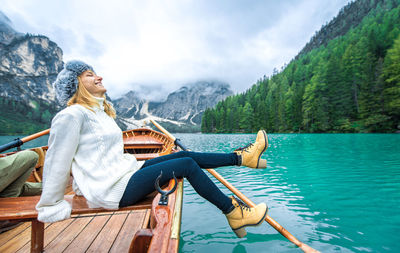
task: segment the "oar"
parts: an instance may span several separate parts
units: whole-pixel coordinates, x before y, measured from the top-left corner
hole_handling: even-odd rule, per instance
[[[47,134],[50,132],[50,129],[47,129],[40,132],[25,137],[21,139],[18,138],[11,142],[0,146],[0,153],[9,149],[16,147],[18,147],[29,141],[37,138]]]
[[[267,222],[280,233],[289,240],[305,252],[320,252],[305,244],[300,241],[290,233],[277,222],[268,215],[267,214],[265,221]],[[238,197],[244,202],[251,207],[257,206],[249,199],[213,169],[206,169],[210,173],[218,180],[223,184],[233,193]],[[188,150],[184,145],[164,128],[152,119],[150,121],[161,131],[174,141],[176,145],[180,147],[184,150]]]

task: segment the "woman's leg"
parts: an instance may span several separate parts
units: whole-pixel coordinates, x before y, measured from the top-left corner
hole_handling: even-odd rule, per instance
[[[156,163],[151,165],[147,164],[146,168],[140,170],[133,174],[133,175],[129,181],[119,205],[122,207],[135,204],[138,201],[155,190],[154,185],[156,179],[162,171],[162,176],[160,180],[160,186],[166,183],[173,178],[173,172],[176,177],[186,177],[190,183],[198,194],[209,201],[220,209],[223,213],[228,213],[233,209],[232,200],[228,197],[216,186],[199,166],[195,160],[189,157],[178,158],[174,157],[174,158]]]
[[[179,152],[159,157],[149,160],[145,162],[142,168],[160,163],[166,161],[178,158],[190,157],[197,163],[200,168],[215,168],[225,166],[234,166],[238,165],[238,158],[237,154],[233,153],[205,153],[186,151],[181,151]]]
[[[38,155],[33,151],[25,150],[6,157],[0,159],[0,197],[19,197],[24,188],[24,184],[30,175],[35,166],[38,159]]]

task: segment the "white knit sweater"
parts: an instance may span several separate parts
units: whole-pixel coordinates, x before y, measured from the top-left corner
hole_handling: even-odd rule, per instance
[[[38,220],[44,222],[54,222],[69,218],[71,213],[71,207],[68,202],[64,200],[64,192],[70,176],[70,171],[72,171],[74,182],[73,186],[76,193],[81,194],[86,198],[90,207],[101,207],[109,209],[117,209],[130,177],[142,166],[144,162],[137,162],[135,156],[123,153],[123,145],[122,132],[113,119],[104,112],[103,104],[104,98],[97,98],[100,108],[93,108],[93,112],[80,105],[72,105],[59,112],[52,120],[50,135],[48,143],[49,148],[47,152],[44,165],[43,190],[40,200],[36,207],[38,214]]]

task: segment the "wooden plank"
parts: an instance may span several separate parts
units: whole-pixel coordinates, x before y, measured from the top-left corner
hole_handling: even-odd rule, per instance
[[[178,252],[179,246],[180,233],[181,225],[182,210],[183,194],[183,180],[181,179],[180,178],[176,192],[175,206],[174,209],[173,220],[172,224],[170,241],[168,245],[168,251],[166,252]]]
[[[138,136],[127,137],[123,139],[124,144],[125,148],[127,146],[134,146],[138,145],[147,147],[152,146],[160,146],[164,145],[164,143],[158,139],[150,136],[148,135],[136,135]]]
[[[114,210],[114,212],[107,211],[105,212],[99,212],[93,213],[81,214],[77,215],[75,214],[70,217],[72,217],[76,218],[77,217],[89,217],[105,215],[114,215],[112,214],[117,213],[119,212]],[[129,210],[127,210],[129,211],[123,211],[127,213],[131,212]]]
[[[11,247],[10,251],[6,252],[14,252],[18,250],[18,252],[30,252],[30,240],[29,236],[31,229],[28,223],[21,228],[17,228],[11,231],[6,232],[7,234],[7,239],[4,235],[2,244],[6,244],[8,240],[13,239],[13,237],[23,232],[23,230],[30,229],[23,234],[17,238],[20,238],[17,244],[13,244],[14,240],[1,248],[0,252],[2,252],[10,247]],[[44,248],[49,247],[54,247],[47,245],[54,240],[58,235],[63,236],[60,233],[70,225],[75,219],[69,219],[57,223],[45,224],[49,227],[45,229]],[[148,212],[144,212],[147,214],[146,221],[144,219],[140,219],[142,223],[148,221],[148,215],[149,209]],[[119,214],[123,213],[127,215],[129,211],[124,211],[118,212]],[[103,212],[98,215],[110,214],[109,212]],[[91,218],[94,216],[92,215],[85,217]],[[53,242],[52,245],[53,245],[57,242]]]
[[[48,223],[51,225],[45,229],[44,246],[45,247],[51,243],[59,234],[67,228],[73,223],[74,219],[69,219],[54,223]]]
[[[0,198],[0,220],[15,219],[22,219],[37,218],[37,213],[35,207],[41,196],[30,196],[28,197],[2,198]],[[65,195],[64,199],[70,203],[72,207],[72,214],[82,214],[100,212],[113,212],[116,210],[109,210],[101,208],[89,208],[86,200],[83,196],[69,195]],[[130,210],[151,209],[151,204],[156,192],[152,193],[142,200],[135,205],[122,208],[118,209],[119,211]]]
[[[18,234],[23,232],[24,230],[29,228],[30,226],[30,222],[24,222],[19,226],[13,229],[6,232],[0,234],[0,246],[4,245],[5,243],[18,235]]]
[[[121,231],[117,236],[112,247],[111,251],[116,252],[121,249],[119,252],[127,252],[130,244],[133,237],[132,233],[136,233],[135,227],[145,228],[147,225],[149,220],[150,210],[141,210],[137,211],[133,211],[129,216],[126,210],[115,215],[128,215],[128,217],[122,227]],[[75,232],[80,234],[71,242],[63,252],[84,252],[89,246],[103,228],[107,231],[107,228],[104,228],[105,224],[109,219],[111,215],[110,213],[102,214],[95,216],[87,226],[80,233],[77,231]],[[57,243],[52,241],[56,238],[63,236],[62,232],[76,219],[69,219],[59,222],[46,224],[44,245],[46,252],[50,248],[48,246],[51,242],[53,245]],[[16,252],[20,253],[25,252],[30,252],[30,246],[29,241],[26,241],[25,245]],[[29,229],[29,222],[25,224],[25,229]],[[82,219],[82,215],[81,217],[78,219]],[[137,222],[138,226],[135,226]],[[97,228],[98,232],[95,232]]]
[[[28,197],[24,197],[4,198],[0,198],[0,219],[3,220],[11,219],[28,218],[33,218],[37,217],[37,212],[35,208],[36,203],[40,200],[40,196],[30,196]]]
[[[124,148],[127,149],[157,149],[162,148],[162,144],[149,144],[151,145],[146,144],[140,145],[142,144],[137,144],[133,145],[125,145]]]
[[[45,247],[52,241],[64,230],[73,222],[73,219],[68,219],[59,222],[53,223],[46,223],[45,226],[44,244],[44,248]],[[25,246],[16,252],[19,253],[29,253],[30,251],[30,245],[28,242]]]
[[[151,209],[147,210],[146,211],[146,215],[143,221],[142,227],[145,228],[149,228],[150,219],[151,213]]]
[[[171,233],[171,239],[179,239],[181,223],[182,210],[183,192],[183,181],[184,180],[180,179],[175,193],[176,197],[174,209],[172,224]]]
[[[21,248],[22,248],[26,243],[30,249],[30,243],[29,245],[31,234],[31,227],[29,227],[26,229],[21,233],[20,233],[16,236],[15,237],[8,241],[0,247],[0,252],[5,253],[11,252],[15,252]]]
[[[109,219],[110,219],[111,215],[101,215],[99,216],[95,216],[85,228],[63,252],[69,252],[73,253],[80,252],[85,252],[89,247],[103,228]]]
[[[93,218],[94,217],[86,217],[84,218],[75,218],[72,223],[55,238],[49,245],[45,246],[44,250],[48,252],[62,252],[79,234],[85,227]]]
[[[128,252],[131,253],[136,253],[147,252],[148,249],[152,238],[153,236],[152,229],[149,229],[151,214],[151,210],[146,210],[146,213],[142,226],[143,229],[138,230],[135,234],[131,241],[130,247]]]
[[[135,158],[138,160],[145,160],[152,159],[160,156],[159,155],[158,153],[148,153],[146,154],[134,154]]]
[[[7,233],[11,232],[7,237],[9,238],[0,248],[0,252],[4,253],[11,252],[30,252],[31,229],[31,222],[29,221],[30,222],[26,222],[22,225],[10,231],[5,232]],[[9,236],[9,235],[13,235],[11,238]]]
[[[108,252],[115,240],[121,228],[125,221],[128,214],[124,213],[126,214],[114,214],[108,221],[96,238],[87,251],[88,252]]]
[[[90,213],[92,214],[96,212],[113,212],[117,210],[109,210],[102,208],[89,208],[89,207],[86,200],[83,196],[72,196],[66,195],[65,200],[67,200],[72,206],[72,214],[86,214]],[[133,206],[129,206],[118,209],[118,211],[133,210],[147,209],[151,208],[152,199],[153,199],[155,195],[155,191],[154,193],[147,196],[145,198],[134,205]]]
[[[117,210],[119,211],[115,211],[115,214],[129,214],[133,211],[131,210],[127,210],[121,211]]]
[[[128,252],[129,250],[130,244],[135,234],[138,230],[143,228],[143,222],[146,217],[147,213],[146,210],[140,210],[136,211],[131,211],[131,212],[128,216],[115,241],[110,250],[110,252],[116,252],[114,253],[124,252]]]

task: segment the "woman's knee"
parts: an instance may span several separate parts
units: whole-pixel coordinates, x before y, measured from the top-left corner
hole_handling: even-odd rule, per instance
[[[190,157],[183,157],[185,158],[181,158],[182,162],[182,166],[185,172],[184,174],[186,174],[183,176],[189,176],[194,173],[199,172],[197,171],[201,170],[201,169],[194,159]]]

